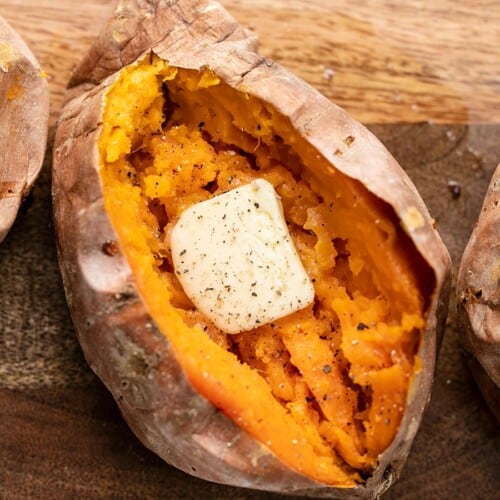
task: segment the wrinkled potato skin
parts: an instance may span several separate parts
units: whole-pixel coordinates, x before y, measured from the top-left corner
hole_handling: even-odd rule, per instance
[[[34,56],[16,32],[0,16],[0,125],[2,132],[0,136],[0,242],[4,239],[15,220],[20,204],[31,188],[42,167],[47,138],[49,110],[49,98],[48,85]]]
[[[88,362],[114,395],[127,422],[144,444],[171,464],[193,475],[213,481],[243,487],[329,498],[376,498],[395,481],[408,454],[430,395],[438,338],[445,318],[448,299],[450,262],[449,257],[416,190],[392,157],[372,134],[309,86],[278,65],[258,55],[256,36],[241,28],[220,5],[211,1],[181,0],[171,2],[152,0],[121,2],[113,17],[71,79],[67,103],[59,122],[54,148],[53,191],[60,264],[69,303],[78,336]],[[271,104],[290,119],[297,130],[345,174],[361,181],[370,191],[393,207],[396,214],[403,220],[410,208],[420,214],[419,224],[406,226],[406,230],[435,274],[435,286],[428,309],[428,321],[419,352],[424,367],[414,378],[409,391],[407,410],[397,437],[380,459],[380,464],[365,485],[344,489],[319,484],[291,470],[193,390],[175,359],[170,345],[151,320],[136,290],[129,266],[121,253],[110,257],[102,248],[106,241],[117,241],[117,237],[104,211],[102,190],[98,174],[99,163],[98,146],[104,92],[114,80],[116,72],[145,53],[149,48],[177,67],[199,69],[207,65],[230,85],[248,92]],[[350,134],[357,138],[347,151],[343,139]],[[342,158],[332,157],[337,147],[346,151]]]
[[[488,188],[478,220],[462,257],[457,282],[458,316],[460,322],[463,342],[465,347],[477,359],[469,364],[483,395],[500,421],[500,163],[494,173]]]

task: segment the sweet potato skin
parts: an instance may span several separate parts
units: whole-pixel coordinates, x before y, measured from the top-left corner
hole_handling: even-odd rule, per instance
[[[174,466],[204,479],[243,487],[328,498],[375,498],[384,492],[396,479],[408,453],[430,395],[438,338],[446,315],[449,287],[449,257],[416,190],[392,157],[373,135],[309,86],[278,65],[258,55],[256,37],[238,25],[220,5],[211,1],[180,0],[171,2],[155,0],[146,2],[130,1],[120,3],[113,17],[72,77],[68,92],[68,102],[61,115],[55,140],[53,174],[54,213],[58,242],[60,265],[70,307],[78,336],[88,362],[114,395],[126,420],[144,444]],[[363,183],[367,189],[391,206],[419,251],[434,272],[435,284],[428,308],[428,320],[419,352],[423,365],[422,371],[415,376],[410,388],[406,413],[396,439],[381,457],[379,465],[364,485],[345,489],[318,484],[288,468],[193,390],[176,361],[170,346],[148,315],[134,285],[133,277],[117,243],[117,237],[104,211],[102,188],[98,176],[99,158],[97,142],[101,129],[103,94],[115,78],[115,73],[150,49],[174,66],[193,69],[209,67],[229,85],[260,98],[291,119],[294,127],[339,170]],[[356,138],[349,148],[343,140],[349,135]],[[108,252],[110,241],[119,252]],[[334,156],[337,147],[343,151],[342,157]]]
[[[49,109],[49,95],[47,82],[33,54],[16,32],[0,16],[0,128],[7,133],[0,134],[0,242],[5,238],[16,217],[20,204],[31,188],[41,169],[47,140]]]
[[[470,365],[475,378],[485,398],[500,421],[500,236],[500,163],[492,176],[477,223],[462,256],[457,281],[458,319],[460,323],[463,344],[475,359]]]

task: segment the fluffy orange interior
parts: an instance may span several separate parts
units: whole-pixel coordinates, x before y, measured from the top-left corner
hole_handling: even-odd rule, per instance
[[[181,366],[195,389],[290,467],[315,480],[332,485],[350,487],[362,481],[394,438],[403,416],[409,383],[419,364],[416,356],[424,323],[425,291],[420,274],[424,266],[391,211],[360,185],[332,168],[292,127],[289,120],[258,99],[232,89],[208,69],[201,72],[174,68],[154,55],[122,70],[106,95],[99,147],[105,206],[136,279],[137,287],[152,317],[171,344]],[[269,180],[280,195],[289,229],[303,263],[315,287],[315,305],[257,329],[236,335],[225,335],[195,309],[178,282],[172,268],[168,237],[181,212],[191,205],[257,178]]]

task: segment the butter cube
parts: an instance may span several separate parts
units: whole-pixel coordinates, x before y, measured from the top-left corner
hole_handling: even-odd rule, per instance
[[[280,200],[273,187],[268,181],[257,179],[248,184],[194,205],[182,213],[171,234],[171,248],[175,272],[186,294],[200,311],[225,333],[233,334],[250,330],[297,311],[311,304],[314,299],[314,288],[298,256],[287,227]]]

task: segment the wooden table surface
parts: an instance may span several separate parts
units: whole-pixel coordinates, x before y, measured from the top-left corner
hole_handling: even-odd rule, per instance
[[[241,23],[259,33],[262,53],[284,64],[368,126],[385,142],[420,190],[457,265],[476,218],[489,178],[500,157],[500,1],[410,0],[222,0],[224,4]],[[51,97],[51,127],[44,170],[9,236],[0,247],[0,498],[195,498],[276,499],[280,496],[204,483],[171,468],[140,445],[124,423],[110,395],[85,364],[67,310],[57,266],[50,203],[50,169],[53,132],[68,76],[113,8],[114,2],[107,0],[0,0],[0,14],[24,37],[48,74]],[[468,371],[458,341],[452,295],[448,324],[438,364],[432,400],[401,478],[384,499],[500,499],[500,450],[499,427],[481,398]],[[457,181],[461,187],[460,196],[452,196],[447,183]]]

